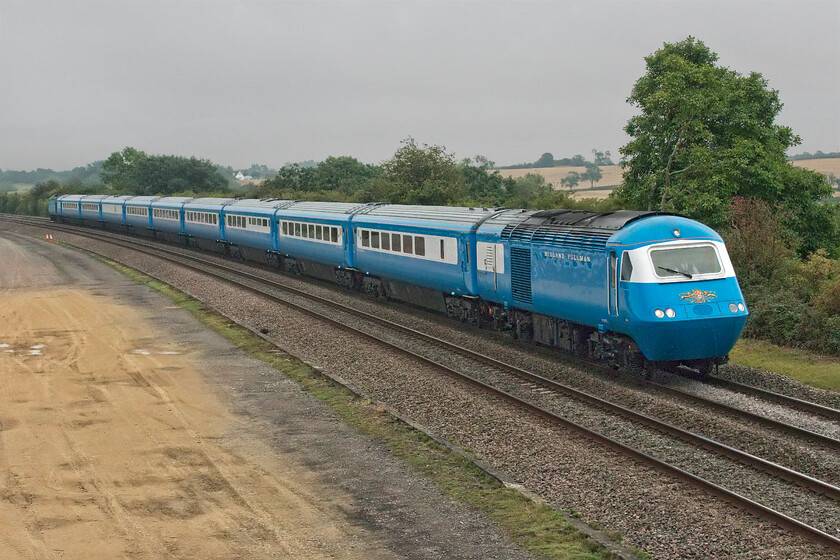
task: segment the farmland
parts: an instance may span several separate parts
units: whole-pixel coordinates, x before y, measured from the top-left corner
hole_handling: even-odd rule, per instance
[[[605,198],[621,183],[622,169],[617,165],[600,167],[604,177],[591,188],[588,182],[582,182],[572,191],[577,198]],[[541,175],[556,189],[561,189],[560,183],[563,178],[573,171],[580,172],[585,171],[583,167],[560,166],[562,167],[514,169],[505,169],[499,170],[502,176],[515,178],[524,176],[530,173]],[[836,177],[840,177],[840,158],[823,158],[793,161],[793,165],[817,171],[827,175],[832,174]],[[840,196],[840,192],[835,191],[835,197]]]

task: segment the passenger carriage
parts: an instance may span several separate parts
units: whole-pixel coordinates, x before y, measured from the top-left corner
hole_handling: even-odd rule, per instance
[[[57,202],[56,210],[58,214],[63,221],[81,221],[81,201],[84,195],[73,195],[69,194],[58,197]]]
[[[101,212],[101,218],[107,227],[114,229],[122,228],[126,226],[125,215],[125,201],[134,197],[126,195],[121,195],[117,196],[106,196],[102,198],[100,202]]]
[[[256,253],[261,253],[263,258],[268,252],[277,251],[276,226],[275,216],[278,208],[290,205],[292,201],[276,199],[240,199],[225,205],[222,209],[222,213],[224,225],[224,241],[230,245],[235,251],[246,252],[250,249],[256,249]]]
[[[476,278],[472,261],[475,250],[475,231],[480,223],[495,213],[492,209],[478,208],[433,207],[383,204],[370,205],[352,217],[355,266],[358,270],[378,276],[386,280],[384,287],[387,295],[436,307],[445,306],[443,294],[455,296],[474,296],[476,292]],[[430,290],[428,294],[422,294],[408,288],[409,285]]]
[[[101,200],[105,198],[108,195],[86,195],[81,198],[80,203],[80,217],[87,222],[94,223],[101,226],[102,221],[101,210]]]
[[[353,275],[347,272],[354,267],[352,240],[349,235],[351,216],[368,205],[360,203],[343,203],[298,201],[279,208],[276,213],[277,250],[287,269],[335,281],[351,287],[355,281]]]
[[[152,214],[152,203],[162,197],[157,196],[135,196],[125,200],[124,207],[124,220],[127,227],[142,235],[153,235]]]
[[[183,207],[184,217],[183,233],[189,244],[225,252],[222,216],[222,207],[235,201],[233,198],[194,198],[184,202]]]
[[[185,203],[193,199],[195,197],[163,197],[156,200],[151,203],[151,209],[152,213],[151,217],[152,227],[157,237],[166,238],[176,238],[182,235],[184,231],[184,216],[183,207]]]

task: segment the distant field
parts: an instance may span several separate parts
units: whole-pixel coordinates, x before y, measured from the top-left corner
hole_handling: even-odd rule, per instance
[[[621,183],[622,171],[621,167],[617,165],[600,167],[603,173],[603,178],[594,185],[594,189],[590,189],[588,182],[581,182],[573,191],[576,198],[605,198]],[[516,169],[503,169],[498,171],[504,176],[516,178],[531,173],[542,175],[555,189],[563,189],[559,183],[569,172],[576,171],[580,173],[584,171],[583,167],[563,167]],[[796,166],[814,170],[827,175],[831,173],[840,178],[840,158],[823,158],[821,159],[810,159],[791,162]],[[835,191],[835,196],[840,198],[840,192]]]
[[[573,191],[577,198],[605,198],[621,183],[622,169],[617,165],[611,166],[600,166],[603,176],[601,180],[594,185],[594,189],[590,189],[589,182],[582,181]],[[560,166],[562,167],[517,169],[504,169],[499,171],[502,176],[517,178],[532,173],[541,175],[557,190],[565,189],[560,182],[567,175],[574,171],[581,173],[586,170],[582,167]]]
[[[792,162],[793,165],[810,169],[826,174],[831,173],[840,178],[840,158],[822,158],[820,159],[809,159],[796,161]]]

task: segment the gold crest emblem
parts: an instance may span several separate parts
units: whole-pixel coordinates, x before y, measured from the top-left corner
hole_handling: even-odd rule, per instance
[[[687,300],[691,303],[704,303],[713,299],[717,297],[715,291],[705,291],[698,289],[696,289],[679,295],[682,300]]]

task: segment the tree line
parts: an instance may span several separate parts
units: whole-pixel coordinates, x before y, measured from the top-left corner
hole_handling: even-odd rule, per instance
[[[682,42],[668,43],[645,59],[646,71],[634,85],[628,101],[637,111],[624,128],[631,140],[620,148],[623,182],[606,200],[574,200],[567,191],[553,189],[541,175],[531,174],[518,178],[503,177],[492,161],[480,156],[459,160],[443,146],[417,143],[412,137],[403,141],[392,157],[380,165],[365,164],[350,156],[329,157],[322,162],[286,165],[270,178],[237,195],[245,197],[365,202],[376,201],[407,204],[534,208],[575,208],[604,211],[621,208],[667,211],[694,218],[718,230],[726,240],[751,312],[744,334],[840,355],[840,207],[832,197],[832,186],[823,174],[793,166],[784,154],[801,140],[790,128],[775,122],[782,105],[778,94],[757,71],[745,75],[717,64],[718,56],[702,42],[690,36]],[[99,184],[78,186],[51,179],[40,183],[29,193],[0,193],[0,212],[46,214],[46,197],[64,192],[185,195],[231,195],[230,185],[221,170],[209,161],[175,156],[156,156],[128,147],[102,161]],[[568,161],[584,168],[562,184],[568,187],[572,181],[598,181],[585,173],[610,159],[610,153],[593,150],[593,162],[576,155]],[[560,161],[547,152],[530,166],[553,166]]]

